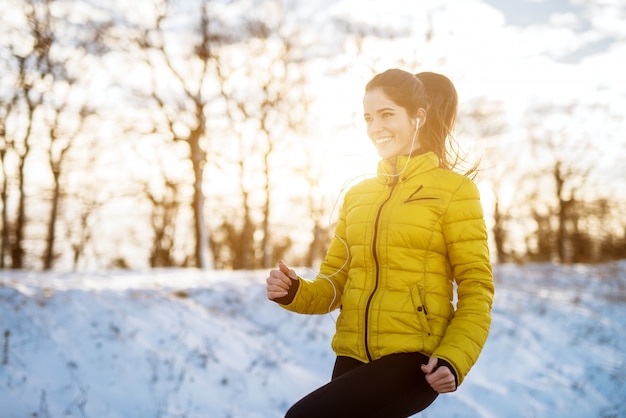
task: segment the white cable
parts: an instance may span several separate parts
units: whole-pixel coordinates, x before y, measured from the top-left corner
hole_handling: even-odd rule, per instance
[[[403,174],[406,170],[411,159],[414,148],[416,138],[419,127],[419,123],[417,123],[416,126],[413,136],[411,144],[410,153],[409,151],[408,157],[405,164],[403,168],[399,173],[395,174],[380,173],[380,175],[390,177],[397,177]]]
[[[336,320],[332,314],[332,307],[336,300],[337,296],[337,290],[335,285],[331,279],[333,277],[345,268],[348,263],[349,257],[349,248],[346,242],[336,234],[334,234],[334,238],[338,239],[344,245],[347,256],[342,266],[330,275],[325,275],[315,271],[312,269],[307,269],[307,270],[328,281],[331,285],[333,289],[333,297],[327,309],[327,313],[336,324]],[[333,228],[332,223],[332,218],[337,208],[339,200],[344,193],[349,184],[362,177],[370,177],[370,175],[362,175],[356,176],[344,182],[330,212],[328,222],[328,227],[329,229]],[[399,173],[393,174],[381,173],[381,175],[391,177],[397,177],[403,174],[406,170],[410,161],[415,143],[416,138],[419,127],[419,122],[417,125],[413,135],[410,152],[403,168]]]

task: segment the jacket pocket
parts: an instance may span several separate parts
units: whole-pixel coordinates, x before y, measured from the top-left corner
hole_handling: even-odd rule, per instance
[[[413,286],[411,290],[411,297],[414,308],[415,315],[416,315],[421,328],[425,332],[429,335],[431,334],[430,326],[428,322],[427,315],[427,310],[425,305],[421,297],[417,286]]]

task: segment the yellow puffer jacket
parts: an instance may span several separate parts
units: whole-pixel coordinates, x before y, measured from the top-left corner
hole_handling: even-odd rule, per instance
[[[316,280],[308,281],[301,278],[293,301],[283,307],[298,313],[322,314],[339,307],[340,311],[332,344],[335,354],[368,362],[393,353],[418,352],[443,359],[453,366],[459,385],[476,361],[487,337],[491,321],[491,308],[494,291],[487,241],[487,234],[477,188],[471,180],[459,174],[439,168],[436,154],[429,153],[409,158],[399,156],[395,164],[400,175],[392,175],[394,169],[389,161],[380,161],[377,178],[365,180],[346,193],[333,240]],[[457,285],[458,301],[454,303],[454,280]]]

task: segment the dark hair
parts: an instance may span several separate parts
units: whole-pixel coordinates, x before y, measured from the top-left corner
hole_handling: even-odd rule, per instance
[[[365,92],[380,88],[388,98],[398,105],[404,108],[411,117],[417,116],[417,110],[423,107],[426,111],[426,119],[420,130],[420,153],[432,151],[438,156],[441,167],[452,170],[467,161],[460,155],[459,148],[452,135],[458,110],[458,97],[456,89],[450,79],[443,75],[432,72],[422,72],[414,75],[408,72],[398,69],[390,69],[375,76],[366,86]],[[478,165],[473,165],[464,174],[472,178],[475,173]]]
[[[398,105],[404,108],[410,117],[415,117],[419,108],[427,109],[429,104],[428,99],[423,83],[412,74],[403,70],[395,69],[390,69],[373,77],[366,86],[365,91],[368,92],[377,89],[381,89],[388,98]]]

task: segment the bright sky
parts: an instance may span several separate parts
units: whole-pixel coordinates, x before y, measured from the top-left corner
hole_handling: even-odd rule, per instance
[[[367,49],[377,55],[380,63],[377,72],[396,65],[399,59],[416,59],[424,65],[414,70],[431,70],[445,73],[455,82],[462,102],[481,96],[505,102],[513,132],[523,130],[519,124],[522,113],[533,100],[550,100],[556,104],[573,102],[608,103],[617,115],[626,107],[626,83],[623,72],[626,55],[626,3],[622,0],[470,0],[461,2],[452,0],[409,2],[397,0],[380,1],[368,0],[327,0],[316,4],[318,8],[315,12],[309,2],[307,13],[313,14],[312,18],[321,21],[347,16],[364,22],[381,24],[397,30],[411,25],[416,35],[415,40],[395,41],[393,45],[366,44]],[[355,71],[340,80],[323,80],[318,91],[320,106],[316,109],[322,145],[328,152],[324,153],[332,164],[347,163],[348,177],[374,171],[377,157],[365,134],[364,126],[360,124],[363,87],[371,75],[357,68],[363,64],[355,61]],[[337,131],[335,123],[329,120],[329,108],[333,108],[333,115],[347,125],[356,119],[357,128]],[[624,129],[613,129],[614,136],[606,138],[607,132],[599,134],[608,146],[624,140],[616,134]],[[431,19],[434,29],[432,41],[424,46],[422,34]]]

